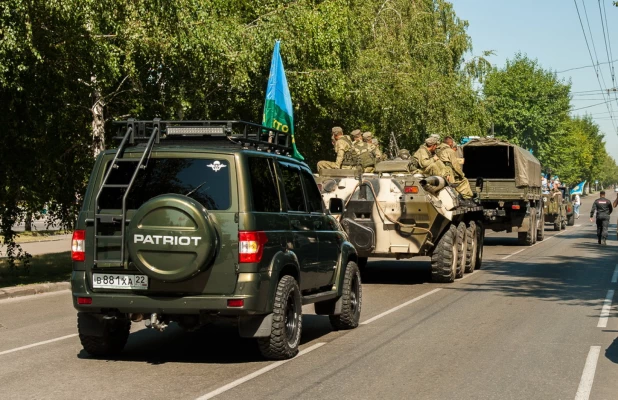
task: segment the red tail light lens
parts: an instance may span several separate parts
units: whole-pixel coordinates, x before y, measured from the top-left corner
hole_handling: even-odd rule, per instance
[[[85,230],[77,230],[73,232],[72,241],[71,253],[71,257],[73,261],[85,261]]]
[[[228,299],[227,302],[227,306],[231,308],[239,308],[244,306],[244,299]]]
[[[78,297],[77,299],[77,303],[80,305],[88,305],[92,304],[92,298],[88,297]]]
[[[264,231],[239,231],[239,263],[255,263],[260,262],[263,254],[264,245],[269,241]]]
[[[512,205],[512,209],[515,210],[520,210],[520,205]]]
[[[416,194],[419,192],[419,188],[416,186],[405,186],[404,189],[404,193],[411,194]]]

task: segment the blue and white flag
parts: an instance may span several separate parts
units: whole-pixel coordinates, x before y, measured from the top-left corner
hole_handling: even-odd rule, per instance
[[[579,195],[583,195],[583,192],[585,184],[588,181],[582,181],[572,189],[571,188],[570,195],[575,195],[575,194]]]

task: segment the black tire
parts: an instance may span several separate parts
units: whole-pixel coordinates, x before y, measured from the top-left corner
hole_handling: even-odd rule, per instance
[[[528,231],[524,232],[518,232],[518,239],[521,245],[530,246],[535,243],[536,233],[536,210],[533,208],[531,208],[529,217],[531,220],[529,223]]]
[[[560,229],[563,230],[565,230],[567,226],[567,222],[568,224],[566,213],[562,215],[561,221],[561,225]]]
[[[358,269],[361,271],[363,271],[366,267],[368,261],[368,257],[358,257],[357,261]]]
[[[130,331],[131,320],[127,319],[116,319],[104,320],[89,313],[78,312],[77,317],[77,324],[80,341],[85,351],[95,357],[108,357],[115,356],[122,352],[127,342]],[[93,328],[99,331],[97,335],[84,334],[86,324],[89,328],[88,333],[92,333]]]
[[[273,316],[270,336],[265,338],[258,338],[258,343],[261,354],[266,358],[279,360],[292,358],[298,354],[298,350],[302,329],[302,302],[299,288],[295,279],[291,276],[285,274],[278,283],[275,295],[273,310]]]
[[[482,260],[484,249],[484,244],[485,230],[482,221],[476,221],[477,241],[477,249],[475,266],[475,270],[481,269],[482,265]]]
[[[478,246],[477,248],[478,240],[478,236],[476,230],[476,225],[474,221],[470,221],[468,225],[466,234],[467,244],[465,272],[469,273],[474,272],[477,258],[477,254]]]
[[[450,283],[454,281],[457,267],[458,255],[457,239],[458,235],[458,230],[453,224],[449,228],[440,239],[431,257],[431,265],[432,281],[435,282]]]
[[[572,214],[568,217],[567,225],[570,226],[574,226],[575,224],[575,216],[576,215]]]
[[[537,225],[537,241],[543,241],[544,239],[544,235],[545,215],[543,211],[544,210],[541,210],[540,217],[540,221]]]
[[[561,226],[560,218],[559,216],[555,218],[554,225],[554,231],[559,231]]]
[[[345,330],[357,328],[359,323],[362,306],[362,288],[360,272],[356,263],[350,260],[346,267],[342,291],[342,295],[341,299],[342,303],[341,313],[337,315],[329,315],[329,319],[332,326],[335,330]]]
[[[457,228],[457,232],[458,256],[458,260],[456,272],[456,278],[463,278],[466,266],[467,250],[467,230],[466,226],[464,222],[460,222]]]

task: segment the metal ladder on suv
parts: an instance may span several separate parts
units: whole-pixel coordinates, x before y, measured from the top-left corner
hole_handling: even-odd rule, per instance
[[[95,266],[102,267],[125,267],[125,236],[127,220],[127,210],[126,201],[132,187],[140,170],[146,169],[145,161],[149,159],[154,144],[160,142],[160,119],[154,119],[153,128],[149,136],[144,135],[140,136],[136,135],[136,126],[139,130],[139,124],[133,119],[127,120],[127,130],[106,173],[96,196],[95,205],[93,258]],[[121,214],[102,214],[100,208],[99,203],[102,192],[105,188],[124,188],[125,192],[122,199],[122,205]],[[117,260],[98,260],[98,245],[100,239],[109,240],[120,241],[120,258]],[[137,163],[128,183],[124,184],[107,184],[108,180],[113,170],[119,168],[119,163],[128,162]],[[147,140],[147,143],[139,161],[135,158],[124,158],[124,152],[127,146],[135,144],[135,140]],[[99,224],[115,223],[120,221],[121,227],[121,235],[99,235]]]

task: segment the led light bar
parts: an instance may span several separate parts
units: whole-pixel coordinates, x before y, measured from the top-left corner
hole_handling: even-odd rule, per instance
[[[176,126],[174,127],[167,127],[167,135],[184,135],[189,136],[212,135],[225,135],[225,126],[209,126],[211,127],[203,126],[192,127],[182,126]]]

